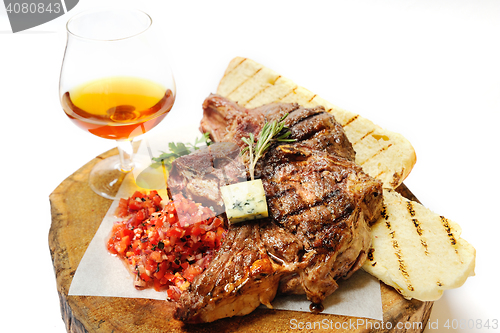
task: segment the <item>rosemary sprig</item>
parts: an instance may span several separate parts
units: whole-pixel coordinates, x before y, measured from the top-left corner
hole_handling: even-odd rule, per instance
[[[247,152],[249,153],[249,171],[251,180],[254,180],[254,172],[257,161],[262,157],[269,148],[273,142],[293,142],[297,139],[290,139],[291,132],[285,124],[284,119],[289,115],[287,113],[277,121],[266,122],[260,132],[256,144],[254,134],[250,132],[249,137],[243,137],[242,140],[247,145],[241,152],[242,155]]]

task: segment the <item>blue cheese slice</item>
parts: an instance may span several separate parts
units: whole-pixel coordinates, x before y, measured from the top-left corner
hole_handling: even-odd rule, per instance
[[[268,217],[268,211],[265,193],[261,179],[255,179],[257,180],[242,182],[221,187],[220,189],[222,198],[224,202],[228,219],[231,224],[241,222],[248,220],[254,220]]]

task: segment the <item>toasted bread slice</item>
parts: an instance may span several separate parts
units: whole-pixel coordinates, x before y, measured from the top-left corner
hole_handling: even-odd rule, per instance
[[[306,107],[322,105],[330,112],[343,127],[356,152],[356,163],[362,166],[363,170],[370,175],[381,180],[386,188],[395,188],[400,185],[410,172],[416,161],[415,151],[410,143],[401,135],[384,129],[369,120],[351,112],[341,109],[277,73],[250,59],[237,57],[230,62],[218,87],[217,93],[234,101],[247,108],[252,108],[274,102],[295,102]]]
[[[395,191],[385,189],[384,194],[384,210],[381,217],[372,227],[372,246],[363,269],[397,290],[406,298],[414,298],[424,301],[431,301],[440,298],[444,290],[460,287],[468,277],[474,275],[475,261],[475,249],[470,244],[460,237],[461,231],[459,225],[433,212],[416,202],[408,200]]]

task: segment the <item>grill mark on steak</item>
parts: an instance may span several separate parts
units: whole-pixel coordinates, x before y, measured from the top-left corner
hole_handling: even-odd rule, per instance
[[[293,111],[290,112],[289,116],[285,119],[285,123],[289,126],[294,126],[308,119],[317,115],[321,114],[322,112],[321,108],[303,109],[301,109],[297,104],[296,107]]]
[[[183,293],[176,307],[175,318],[192,323],[213,321],[224,317],[247,314],[261,304],[269,305],[277,293],[305,294],[312,303],[320,303],[338,288],[336,279],[346,278],[362,266],[367,257],[371,243],[368,225],[379,217],[382,204],[382,183],[363,173],[361,167],[354,163],[354,151],[341,126],[323,107],[304,108],[296,104],[270,104],[250,110],[217,95],[210,95],[203,104],[205,114],[200,125],[202,132],[210,132],[212,140],[219,142],[228,141],[243,147],[241,139],[251,133],[258,134],[265,121],[278,120],[286,113],[290,113],[285,121],[297,142],[282,144],[273,144],[257,164],[255,170],[256,177],[262,180],[266,194],[270,218],[231,225],[221,247],[206,270],[195,278],[189,289]],[[181,157],[177,163],[183,165]],[[204,158],[200,152],[197,158]],[[201,175],[203,180],[209,176]]]
[[[334,152],[353,161],[355,154],[353,149],[344,134],[341,126],[335,120],[332,115],[326,112],[323,106],[319,106],[312,108],[303,108],[296,104],[290,104],[292,109],[288,110],[289,115],[284,122],[288,126],[291,133],[290,138],[309,146],[318,149],[325,149],[331,153]],[[272,108],[263,116],[265,121],[277,120],[285,115],[286,111],[275,113],[271,116],[267,116],[274,111]],[[344,151],[340,149],[336,146],[344,147]]]
[[[317,201],[311,204],[305,205],[304,207],[300,207],[295,210],[288,211],[287,213],[277,216],[272,216],[275,220],[280,222],[284,220],[288,217],[298,215],[305,210],[314,208],[320,206],[324,206],[328,204],[330,200],[337,198],[341,192],[338,189],[326,194],[325,197],[321,198]],[[276,197],[266,199],[270,202],[272,202],[282,197],[283,196]],[[286,192],[291,192],[295,190],[290,189]],[[279,204],[275,204],[275,206],[279,206]],[[348,213],[352,212],[352,209],[348,212]],[[338,216],[342,218],[342,215]],[[286,193],[281,193],[284,194]]]

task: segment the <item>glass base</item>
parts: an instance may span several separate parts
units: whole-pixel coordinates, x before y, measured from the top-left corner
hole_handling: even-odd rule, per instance
[[[124,179],[129,172],[122,171],[119,154],[102,160],[95,165],[89,176],[89,184],[92,190],[97,194],[105,198],[113,200],[118,199],[117,194],[120,187]]]

